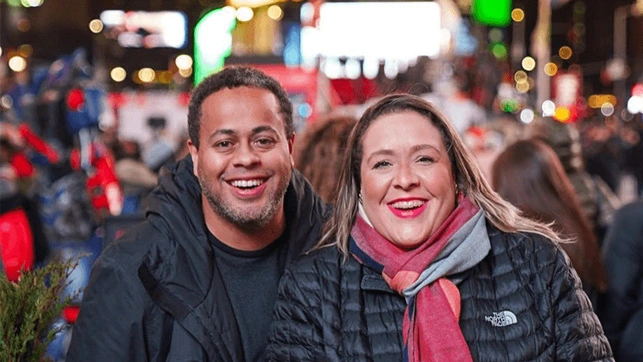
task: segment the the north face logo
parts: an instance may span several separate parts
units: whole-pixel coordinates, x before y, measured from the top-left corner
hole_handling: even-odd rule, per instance
[[[507,311],[495,312],[490,316],[485,316],[485,320],[490,323],[495,327],[502,327],[510,325],[517,323],[517,319],[515,314],[513,312],[506,310]]]

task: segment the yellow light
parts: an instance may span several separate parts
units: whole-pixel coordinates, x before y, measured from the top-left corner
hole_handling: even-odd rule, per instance
[[[237,9],[236,14],[237,20],[241,22],[246,22],[250,21],[253,17],[254,16],[254,12],[251,8],[246,6],[242,6]]]
[[[560,106],[556,108],[553,118],[557,120],[564,123],[568,122],[570,120],[570,116],[571,114],[569,109],[568,108],[563,106]]]
[[[94,19],[89,22],[89,28],[91,32],[96,34],[101,32],[103,30],[103,26],[104,26],[101,20],[97,19]]]
[[[193,64],[193,60],[189,55],[185,54],[180,54],[182,55],[177,56],[175,60],[175,64],[179,70],[183,70],[191,68]]]
[[[138,73],[138,77],[142,82],[147,83],[151,83],[155,78],[155,72],[153,69],[149,68],[141,68]]]
[[[516,83],[526,83],[528,79],[528,76],[526,72],[521,70],[519,71],[517,71],[514,75],[514,79]]]
[[[121,82],[126,78],[127,74],[124,68],[120,67],[116,67],[111,70],[110,75],[113,81],[117,82]]]
[[[572,49],[568,46],[564,46],[560,48],[558,53],[560,57],[561,58],[565,60],[570,59],[573,53]]]
[[[280,6],[276,5],[272,5],[268,8],[267,13],[268,17],[276,21],[278,21],[282,19],[284,14],[283,15],[283,11]]]
[[[190,76],[191,76],[193,70],[191,69],[193,68],[188,68],[190,69],[179,69],[179,73],[182,77],[187,78]]]
[[[608,103],[613,105],[617,105],[617,100],[615,96],[611,94],[595,94],[588,97],[588,107],[596,109],[601,108],[604,104]]]
[[[511,15],[512,19],[516,22],[520,22],[524,20],[524,17],[525,15],[523,10],[519,8],[516,8],[512,10]]]
[[[521,63],[524,70],[525,69],[527,71],[531,71],[535,68],[536,64],[536,63],[535,59],[529,56],[528,56],[524,58],[523,59]]]
[[[170,83],[172,79],[172,75],[171,72],[167,71],[163,71],[159,73],[158,78],[159,82],[163,84],[168,84]]]
[[[544,71],[546,75],[550,76],[554,76],[557,72],[558,71],[558,67],[555,63],[551,62],[548,62],[544,67]]]
[[[33,53],[33,48],[31,45],[27,44],[22,44],[24,45],[20,45],[18,49],[19,54],[23,57],[26,58],[30,57]]]
[[[13,57],[9,59],[8,64],[9,67],[12,71],[17,72],[25,71],[27,63],[25,59],[23,57],[19,56],[13,56]]]
[[[522,82],[516,83],[515,87],[518,92],[522,94],[526,93],[529,91],[530,87],[529,83],[525,81],[526,82]]]
[[[0,45],[0,56],[2,56],[3,50],[3,49]]]

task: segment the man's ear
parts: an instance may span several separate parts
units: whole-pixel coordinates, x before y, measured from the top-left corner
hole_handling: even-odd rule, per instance
[[[190,139],[188,139],[187,142],[188,149],[192,159],[193,163],[193,171],[194,175],[198,177],[198,148],[194,145]]]
[[[288,144],[289,152],[291,160],[291,166],[294,167],[294,162],[293,151],[295,136],[294,132],[291,137],[288,140]]]

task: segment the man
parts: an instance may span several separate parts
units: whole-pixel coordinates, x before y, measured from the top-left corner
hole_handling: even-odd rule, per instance
[[[228,68],[206,79],[193,91],[188,112],[189,147],[190,155],[172,167],[149,196],[146,221],[129,229],[127,233],[102,253],[93,269],[73,335],[66,361],[259,361],[267,342],[268,330],[278,282],[286,265],[318,240],[325,206],[302,176],[293,169],[292,150],[294,135],[291,104],[285,92],[275,80],[252,68]]]

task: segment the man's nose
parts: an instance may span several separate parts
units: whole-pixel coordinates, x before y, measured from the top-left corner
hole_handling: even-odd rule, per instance
[[[234,165],[240,167],[249,167],[254,166],[260,163],[260,158],[256,150],[252,146],[251,142],[242,142],[237,149],[234,154]]]

